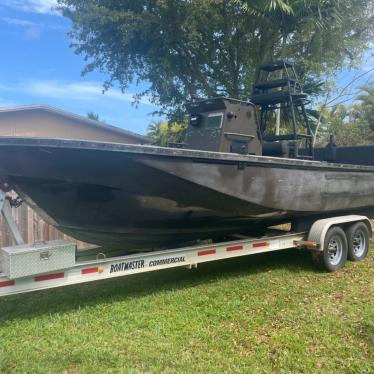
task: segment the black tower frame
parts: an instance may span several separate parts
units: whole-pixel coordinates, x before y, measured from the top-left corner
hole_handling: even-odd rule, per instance
[[[301,83],[299,81],[293,65],[287,61],[280,60],[259,66],[259,72],[257,81],[253,88],[253,93],[250,100],[260,108],[260,132],[263,141],[267,142],[284,141],[288,141],[289,147],[289,156],[293,158],[302,158],[313,159],[313,141],[314,135],[310,125],[305,107],[309,102],[307,96],[303,91]],[[284,135],[265,136],[265,132],[269,124],[268,113],[277,109],[284,112],[289,111],[292,128],[292,133]],[[299,134],[297,124],[296,114],[299,115],[306,130],[306,134]],[[305,151],[299,154],[298,149],[298,145],[301,140],[305,140]],[[271,72],[280,71],[280,79],[271,79]]]

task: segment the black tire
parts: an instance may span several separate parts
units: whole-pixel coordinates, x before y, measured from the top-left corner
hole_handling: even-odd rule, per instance
[[[322,267],[325,271],[332,272],[337,271],[343,268],[346,262],[348,253],[348,245],[346,235],[344,231],[340,227],[334,226],[329,229],[326,234],[324,242],[323,251],[321,252],[314,252],[313,256],[316,263]]]
[[[369,249],[370,233],[369,229],[364,222],[357,222],[357,223],[350,225],[346,231],[347,240],[348,244],[348,259],[352,261],[361,261],[366,258]]]

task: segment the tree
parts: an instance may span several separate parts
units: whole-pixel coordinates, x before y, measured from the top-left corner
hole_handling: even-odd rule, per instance
[[[335,144],[339,146],[374,144],[373,132],[367,122],[363,121],[357,117],[357,110],[358,108],[353,105],[348,105],[340,104],[325,112],[325,126],[324,136],[321,140],[326,144],[328,140],[329,134],[333,134]]]
[[[299,72],[302,78],[319,76],[357,62],[373,36],[374,24],[372,0],[217,0],[58,0],[63,14],[72,21],[72,46],[78,54],[83,54],[88,62],[84,74],[97,69],[111,76],[103,87],[108,88],[116,81],[124,91],[133,82],[148,81],[151,87],[136,95],[135,101],[146,95],[169,115],[183,114],[182,103],[195,97],[205,97],[224,95],[245,99],[249,97],[259,64],[284,56],[300,65]]]
[[[363,92],[358,96],[358,100],[361,102],[360,107],[359,115],[363,120],[367,122],[373,132],[374,130],[374,81],[358,88]]]
[[[91,120],[100,121],[100,118],[98,114],[91,111],[89,113],[88,111],[86,115],[87,117],[87,118]]]
[[[341,146],[346,145],[361,145],[374,143],[373,121],[374,107],[374,82],[365,85],[357,87],[360,91],[354,102],[347,103],[343,104],[339,103],[329,108],[325,106],[322,110],[321,123],[323,130],[319,140],[320,144],[326,143],[330,134],[334,135],[336,144]]]
[[[183,142],[185,134],[187,127],[187,120],[186,117],[183,121],[177,122],[155,121],[151,122],[151,123],[148,127],[148,131],[147,136],[154,140],[155,144],[162,146],[166,146],[170,143],[179,143]]]

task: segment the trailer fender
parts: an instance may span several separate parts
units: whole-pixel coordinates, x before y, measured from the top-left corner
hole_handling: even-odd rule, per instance
[[[370,221],[366,216],[356,215],[348,215],[346,216],[341,216],[323,219],[318,220],[314,222],[309,231],[308,236],[308,242],[316,243],[318,244],[314,249],[318,251],[323,251],[323,245],[327,231],[333,226],[339,226],[344,228],[344,225],[348,223],[359,222],[364,222],[368,226],[370,233],[370,237],[372,234],[372,230],[371,226]]]

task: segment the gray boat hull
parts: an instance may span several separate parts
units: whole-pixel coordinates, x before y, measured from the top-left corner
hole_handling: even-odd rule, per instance
[[[227,235],[254,231],[273,224],[303,219],[356,212],[370,212],[374,205],[374,168],[369,166],[342,165],[319,162],[147,146],[64,140],[42,139],[2,138],[0,142],[0,179],[8,182],[28,204],[38,211],[48,222],[69,235],[86,242],[129,251],[141,251],[174,246],[197,239],[220,239]]]

